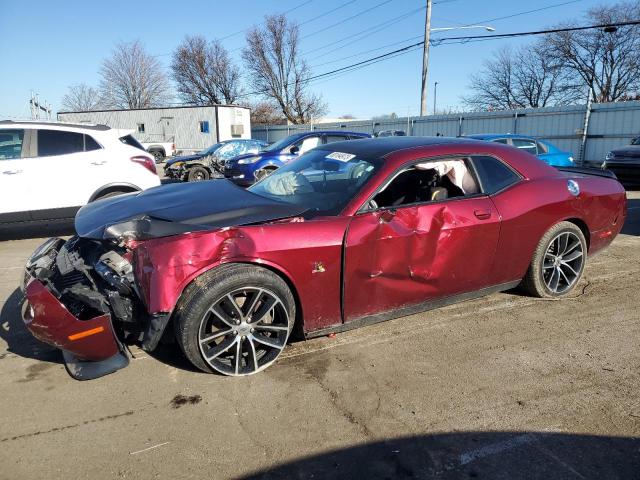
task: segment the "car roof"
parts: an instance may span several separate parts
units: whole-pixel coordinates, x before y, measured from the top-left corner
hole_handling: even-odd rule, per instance
[[[392,137],[372,138],[367,138],[354,141],[350,141],[336,142],[316,147],[318,149],[337,151],[354,154],[363,157],[384,157],[395,152],[402,150],[419,147],[440,145],[465,144],[482,144],[482,142],[474,139],[470,139],[438,136],[436,137],[416,136],[390,136]]]
[[[97,131],[103,131],[112,130],[109,126],[100,124],[80,123],[59,122],[38,120],[2,120],[0,123],[0,127],[28,128],[37,127],[47,127],[68,128],[83,129]]]
[[[527,135],[507,133],[505,134],[478,134],[464,135],[463,138],[469,138],[481,140],[490,140],[500,138],[519,138],[532,139],[537,140],[535,137]]]

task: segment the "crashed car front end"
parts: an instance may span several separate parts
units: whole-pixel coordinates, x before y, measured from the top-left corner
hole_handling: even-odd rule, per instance
[[[118,248],[108,249],[94,241],[74,237],[67,241],[57,238],[51,238],[35,251],[26,263],[23,287],[25,298],[22,310],[24,322],[28,330],[40,340],[62,350],[69,372],[74,377],[81,380],[95,378],[115,371],[128,365],[128,358],[124,345],[120,339],[135,333],[140,328],[123,329],[120,336],[115,330],[113,319],[119,320],[118,325],[135,324],[133,320],[141,308],[135,294],[131,265],[121,254]]]

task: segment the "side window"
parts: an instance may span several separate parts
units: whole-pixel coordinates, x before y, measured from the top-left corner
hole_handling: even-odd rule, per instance
[[[538,154],[536,142],[532,140],[512,138],[513,146],[525,151],[534,155]]]
[[[84,135],[80,133],[54,130],[38,130],[37,134],[38,156],[48,156],[70,154],[84,151]]]
[[[493,142],[498,143],[505,144],[509,144],[508,138],[507,140],[506,138],[503,138],[499,139],[493,140]]]
[[[336,142],[348,140],[348,137],[346,136],[334,135],[326,135],[326,142],[327,144]]]
[[[301,155],[306,152],[318,146],[320,142],[320,136],[313,136],[311,137],[307,137],[302,140],[295,145],[299,147],[298,155]]]
[[[390,183],[381,190],[374,198],[371,206],[375,208],[388,207],[394,207],[411,204],[445,200],[449,198],[462,197],[477,194],[480,190],[469,166],[469,158],[453,157],[448,159],[421,162],[414,165],[397,174]]]
[[[473,157],[473,162],[478,175],[483,192],[487,194],[493,194],[519,181],[520,177],[512,170],[499,160],[493,157],[481,156]]]
[[[84,151],[91,151],[98,150],[101,148],[99,144],[90,136],[85,134],[84,137]]]
[[[0,130],[0,160],[16,159],[21,158],[24,136],[24,130],[14,129]]]

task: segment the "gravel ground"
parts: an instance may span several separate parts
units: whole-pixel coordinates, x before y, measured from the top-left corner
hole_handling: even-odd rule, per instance
[[[511,291],[325,338],[289,345],[276,365],[250,378],[227,378],[195,372],[175,346],[166,346],[152,356],[137,349],[129,368],[89,383],[74,381],[67,375],[58,352],[34,340],[23,327],[17,310],[22,264],[42,238],[0,241],[0,479],[37,478],[474,478],[503,479],[526,478],[640,478],[640,295],[640,192],[629,192],[629,219],[624,231],[606,251],[588,260],[584,282],[571,298],[558,301],[536,300]]]

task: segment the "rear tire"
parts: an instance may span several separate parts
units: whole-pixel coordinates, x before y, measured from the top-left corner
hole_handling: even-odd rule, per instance
[[[148,152],[149,153],[153,156],[156,164],[162,163],[165,159],[165,156],[163,152],[159,150],[153,150]]]
[[[564,296],[571,292],[579,282],[583,274],[587,253],[587,244],[583,233],[580,228],[570,222],[563,221],[555,225],[547,231],[540,241],[535,251],[529,268],[521,284],[522,288],[533,296],[545,298],[555,298]]]
[[[173,318],[177,341],[185,355],[192,364],[204,372],[217,372],[225,375],[244,376],[263,370],[273,363],[284,348],[294,325],[296,311],[294,298],[286,283],[277,275],[264,268],[243,264],[228,264],[216,268],[196,279],[184,292],[174,312]]]
[[[194,166],[189,169],[187,175],[187,181],[192,182],[210,180],[210,172],[205,168],[201,166]]]

